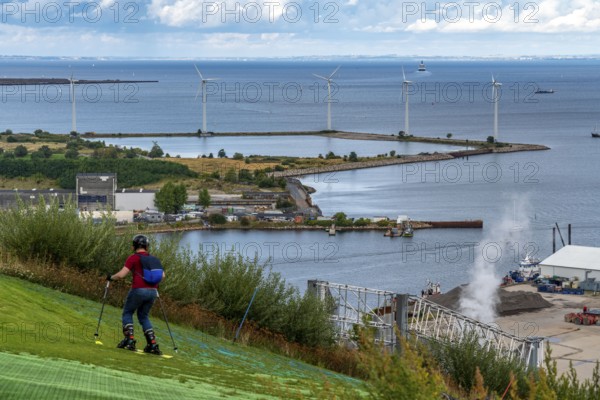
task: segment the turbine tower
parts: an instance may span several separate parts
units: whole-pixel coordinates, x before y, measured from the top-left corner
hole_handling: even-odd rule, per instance
[[[497,142],[498,138],[498,104],[500,95],[499,94],[499,89],[502,85],[500,82],[496,81],[492,73],[492,92],[494,104],[494,141]]]
[[[402,68],[403,76],[403,91],[405,99],[405,125],[404,132],[405,136],[409,136],[409,99],[408,86],[413,83],[412,82],[407,80],[405,75],[404,68]]]
[[[69,80],[70,84],[70,91],[72,107],[72,123],[71,132],[76,132],[76,111],[75,90],[75,84],[74,86],[75,81],[73,79],[73,75],[72,73]]]
[[[333,76],[337,73],[341,66],[338,66],[329,77],[324,77],[320,75],[314,74],[313,75],[318,78],[327,81],[328,94],[327,101],[328,105],[327,120],[327,130],[332,130],[331,121],[331,84]]]
[[[206,133],[207,131],[206,105],[207,101],[206,96],[206,83],[210,81],[214,81],[219,78],[204,78],[200,71],[196,65],[194,66],[200,78],[201,83],[196,94],[195,101],[197,99],[201,89],[202,91],[202,133]]]

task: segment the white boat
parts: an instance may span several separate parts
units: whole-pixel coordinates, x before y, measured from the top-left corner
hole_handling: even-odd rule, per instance
[[[525,281],[532,280],[535,276],[540,274],[541,270],[540,266],[541,260],[531,256],[531,255],[527,254],[525,258],[520,261],[518,271]]]
[[[421,61],[420,65],[419,63],[418,71],[421,72],[425,72],[426,70],[426,69],[425,65],[423,61]]]
[[[434,283],[428,279],[426,288],[421,291],[421,297],[424,298],[437,295],[442,294],[441,287],[440,283]]]

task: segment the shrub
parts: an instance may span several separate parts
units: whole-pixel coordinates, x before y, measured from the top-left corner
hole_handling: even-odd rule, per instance
[[[236,152],[235,154],[234,152],[233,159],[236,160],[244,160],[244,157],[242,153]]]
[[[9,143],[14,143],[18,142],[18,139],[17,138],[13,136],[8,136],[10,137],[7,137],[6,141]]]
[[[115,235],[114,220],[106,218],[97,223],[90,218],[79,218],[75,203],[67,202],[62,209],[55,199],[49,202],[46,210],[46,203],[41,196],[39,206],[35,207],[19,202],[18,207],[0,212],[0,245],[5,249],[23,260],[34,259],[60,264],[66,264],[82,269],[97,268],[118,269],[122,264],[126,253],[129,249],[129,243],[124,241],[124,237]]]
[[[458,344],[448,341],[432,343],[431,347],[434,358],[437,360],[442,371],[447,374],[464,390],[471,391],[476,385],[476,371],[478,367],[486,388],[501,395],[509,383],[511,371],[517,379],[518,387],[524,388],[527,386],[528,372],[519,360],[507,358],[504,354],[500,354],[492,347],[488,348],[480,343],[476,335],[465,336]]]
[[[78,150],[76,149],[68,149],[65,153],[65,158],[70,159],[74,159],[78,158],[79,154]]]
[[[360,355],[362,367],[366,369],[369,376],[369,385],[370,399],[398,399],[423,400],[440,399],[445,389],[444,380],[440,372],[433,368],[421,346],[416,342],[411,342],[401,339],[401,352],[389,352],[376,345],[372,334],[368,334],[365,330],[360,333],[362,351]]]
[[[15,156],[20,158],[21,157],[25,157],[28,153],[28,151],[26,147],[22,145],[19,145],[15,147],[14,152]]]
[[[227,221],[226,217],[222,214],[218,213],[213,213],[215,214],[210,214],[209,218],[209,222],[212,224],[225,224]]]

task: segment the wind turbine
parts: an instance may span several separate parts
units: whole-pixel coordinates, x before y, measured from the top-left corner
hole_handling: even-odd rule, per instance
[[[76,110],[75,89],[75,84],[74,86],[75,81],[73,79],[73,75],[72,73],[69,80],[70,84],[70,91],[72,107],[72,125],[71,132],[76,132]]]
[[[201,89],[202,91],[202,133],[206,133],[207,131],[206,105],[207,101],[206,96],[206,83],[210,81],[214,81],[219,78],[204,78],[200,71],[195,64],[194,66],[201,80],[201,84],[198,88],[195,99],[196,101]]]
[[[413,83],[412,82],[407,80],[405,74],[404,68],[402,66],[403,80],[403,91],[405,99],[405,124],[404,133],[407,137],[409,134],[409,99],[408,86]]]
[[[492,92],[494,104],[494,141],[497,142],[498,138],[498,109],[499,93],[499,89],[502,85],[500,82],[496,81],[492,73]]]
[[[332,130],[331,123],[331,84],[333,76],[337,73],[341,66],[338,66],[329,77],[324,77],[320,75],[314,74],[313,75],[318,78],[327,81],[328,95],[327,101],[328,103],[327,126],[327,130]]]

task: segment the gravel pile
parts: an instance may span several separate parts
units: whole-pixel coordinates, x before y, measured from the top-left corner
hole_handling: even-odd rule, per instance
[[[545,300],[539,293],[535,293],[522,291],[507,291],[498,287],[500,301],[497,305],[496,311],[498,316],[504,316],[517,314],[525,312],[533,311],[553,306],[552,304]],[[428,299],[442,306],[456,311],[460,311],[460,299],[464,285],[455,288],[444,294],[429,297]]]

